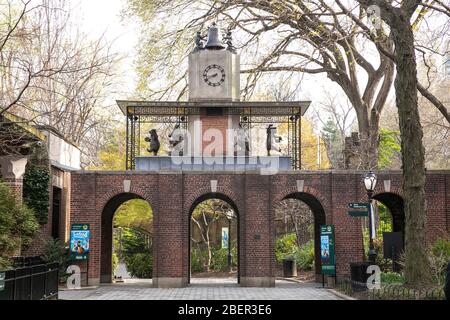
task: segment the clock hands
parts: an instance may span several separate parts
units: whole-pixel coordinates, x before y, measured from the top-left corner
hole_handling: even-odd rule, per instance
[[[224,82],[225,78],[225,73],[223,68],[217,65],[209,65],[204,71],[203,76],[206,83],[211,86],[218,86],[222,84]]]
[[[219,74],[217,73],[214,74],[206,77],[209,79],[209,78],[213,78],[217,76]]]

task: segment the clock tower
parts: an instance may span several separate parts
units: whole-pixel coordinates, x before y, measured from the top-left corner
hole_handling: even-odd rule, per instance
[[[192,141],[192,152],[193,156],[208,155],[203,152],[211,142],[210,135],[218,132],[222,133],[223,141],[218,147],[217,140],[212,156],[233,156],[234,150],[233,129],[239,129],[239,116],[228,114],[228,108],[217,106],[217,102],[224,102],[224,104],[240,100],[240,65],[239,56],[234,49],[232,43],[230,31],[223,41],[220,29],[214,24],[208,28],[206,44],[201,35],[197,32],[196,47],[189,57],[189,101],[205,104],[212,102],[216,103],[214,107],[202,107],[199,115],[189,116],[188,128]]]
[[[224,101],[228,102],[240,100],[240,65],[239,56],[233,48],[231,41],[231,34],[229,33],[226,38],[226,43],[223,42],[220,30],[214,23],[208,30],[207,42],[204,46],[200,34],[197,34],[196,47],[189,57],[189,101]]]

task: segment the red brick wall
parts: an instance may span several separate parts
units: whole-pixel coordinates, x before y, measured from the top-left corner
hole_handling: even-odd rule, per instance
[[[215,150],[215,154],[203,154],[206,156],[218,156],[225,155],[227,151],[227,138],[228,120],[228,116],[214,116],[200,115],[200,119],[202,123],[202,136],[204,140],[205,138],[204,133],[209,129],[219,130],[221,132],[223,139],[222,144],[217,144],[217,142],[212,141],[207,141],[203,140],[202,147],[203,153],[209,144],[213,144],[218,147]]]
[[[95,281],[100,280],[102,213],[107,203],[117,195],[124,192],[123,180],[131,180],[131,193],[149,201],[154,213],[154,277],[182,279],[185,284],[189,275],[189,232],[191,208],[200,197],[211,193],[211,180],[218,180],[217,197],[221,196],[231,201],[238,211],[239,219],[239,257],[241,277],[275,277],[274,238],[274,205],[285,197],[297,194],[297,180],[304,180],[303,195],[307,196],[307,203],[314,206],[313,211],[323,213],[326,224],[335,224],[336,240],[337,270],[339,276],[349,276],[349,263],[362,260],[363,253],[362,236],[362,219],[348,216],[347,203],[357,201],[365,201],[367,197],[362,181],[362,172],[344,171],[333,172],[298,172],[282,173],[271,176],[263,176],[256,173],[184,173],[92,172],[76,173],[72,174],[71,200],[71,223],[90,223],[92,232],[89,277]],[[450,231],[450,199],[448,192],[450,185],[450,172],[428,172],[426,192],[427,198],[427,226],[428,238],[431,242],[440,234]],[[383,180],[391,180],[391,192],[401,196],[401,172],[381,172],[375,194],[385,193]]]

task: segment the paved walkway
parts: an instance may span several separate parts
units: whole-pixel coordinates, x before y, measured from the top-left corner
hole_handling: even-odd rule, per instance
[[[188,288],[167,289],[151,288],[151,280],[143,280],[127,279],[123,284],[103,285],[99,287],[91,289],[71,290],[61,290],[59,293],[59,298],[65,300],[304,300],[338,300],[340,298],[327,289],[322,289],[319,284],[313,283],[299,283],[277,279],[275,288],[249,288],[239,287],[236,283],[235,278],[221,279],[191,279],[191,284]]]

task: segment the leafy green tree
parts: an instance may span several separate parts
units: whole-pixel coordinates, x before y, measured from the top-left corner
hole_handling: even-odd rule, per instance
[[[134,199],[123,203],[116,211],[114,218],[114,225],[117,226],[131,228],[138,228],[143,229],[149,232],[152,232],[152,227],[153,215],[152,208],[146,200],[140,199]]]
[[[131,276],[139,278],[152,278],[153,262],[152,254],[148,252],[144,253],[137,253],[132,256],[128,258],[126,265],[127,269]]]
[[[89,167],[90,170],[125,170],[125,130],[117,128],[111,130],[111,134],[108,138],[108,142],[99,150],[97,155],[99,163],[95,165]]]
[[[30,244],[33,236],[38,229],[39,225],[32,210],[25,205],[17,202],[16,198],[8,186],[0,181],[0,270],[7,268],[11,265],[11,257],[19,252],[22,246],[26,246]]]
[[[398,131],[394,131],[382,128],[380,130],[379,146],[378,161],[378,167],[381,169],[390,169],[396,159],[399,163],[401,149],[400,142],[400,134]]]

